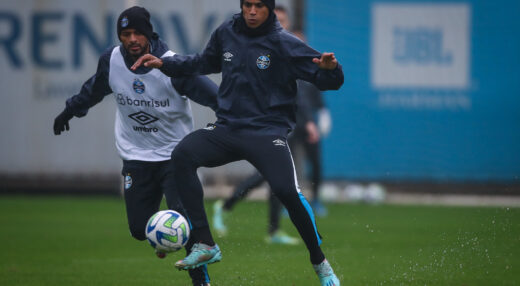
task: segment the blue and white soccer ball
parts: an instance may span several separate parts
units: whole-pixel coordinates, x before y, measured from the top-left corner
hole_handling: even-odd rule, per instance
[[[155,248],[158,251],[166,253],[177,251],[184,247],[188,240],[189,239],[190,229],[188,221],[178,212],[171,210],[164,210],[158,212],[151,217],[148,222],[145,230],[147,239],[151,246]]]

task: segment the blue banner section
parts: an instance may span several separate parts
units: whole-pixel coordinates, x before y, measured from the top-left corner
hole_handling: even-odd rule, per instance
[[[520,2],[516,0],[480,1],[432,1],[308,0],[306,9],[307,35],[310,45],[319,50],[335,52],[345,72],[345,84],[338,92],[326,92],[325,99],[333,117],[332,131],[323,144],[324,175],[328,178],[359,180],[376,180],[485,181],[520,182],[520,51]]]

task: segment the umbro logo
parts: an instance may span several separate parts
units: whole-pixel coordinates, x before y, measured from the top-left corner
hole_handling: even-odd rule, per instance
[[[208,130],[210,131],[215,129],[216,127],[216,125],[214,124],[208,123],[206,127],[205,127],[202,129]]]
[[[158,118],[151,115],[145,112],[141,111],[140,112],[134,113],[129,115],[129,119],[130,118],[142,125],[146,125],[156,121],[159,120]]]
[[[225,61],[231,62],[230,61],[232,60],[233,54],[229,53],[231,52],[227,52],[223,54],[224,60]]]
[[[275,146],[280,146],[284,147],[286,146],[286,142],[280,139],[277,139],[272,141],[273,142]]]

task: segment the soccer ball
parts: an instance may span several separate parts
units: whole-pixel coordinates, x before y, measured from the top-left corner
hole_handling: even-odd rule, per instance
[[[149,219],[145,230],[147,239],[151,246],[155,248],[157,251],[165,253],[177,251],[184,247],[188,240],[189,239],[190,229],[188,222],[182,215],[175,211],[171,210],[164,210],[156,213]]]

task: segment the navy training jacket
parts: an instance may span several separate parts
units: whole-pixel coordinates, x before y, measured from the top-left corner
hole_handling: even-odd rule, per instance
[[[307,45],[290,33],[282,29],[277,20],[270,30],[266,35],[253,37],[241,32],[236,23],[240,13],[234,15],[230,21],[225,22],[214,31],[206,47],[202,53],[186,56],[177,55],[163,58],[162,72],[171,77],[186,75],[205,74],[222,72],[222,80],[218,93],[217,125],[226,126],[238,132],[286,136],[295,126],[296,97],[297,91],[296,79],[301,79],[314,84],[321,90],[336,90],[340,88],[344,80],[342,69],[339,64],[335,70],[322,70],[312,62],[312,58],[320,58],[321,54]]]

